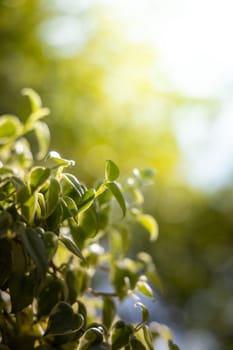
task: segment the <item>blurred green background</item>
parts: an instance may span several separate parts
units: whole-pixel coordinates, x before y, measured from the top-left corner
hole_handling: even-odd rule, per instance
[[[164,322],[174,328],[180,349],[199,350],[233,350],[233,215],[232,181],[233,169],[232,115],[233,109],[231,101],[233,77],[232,53],[229,48],[231,23],[229,1],[211,3],[207,0],[204,5],[199,1],[165,1],[49,0],[0,0],[0,114],[11,113],[26,119],[29,108],[26,100],[20,96],[20,90],[25,87],[32,87],[41,95],[44,105],[52,109],[47,121],[51,131],[51,149],[57,150],[62,156],[76,161],[75,172],[79,179],[90,185],[103,176],[105,159],[112,159],[120,166],[122,179],[128,176],[133,168],[154,168],[157,172],[154,185],[145,189],[145,209],[156,217],[160,228],[160,237],[154,245],[149,244],[142,233],[135,236],[132,254],[143,249],[151,252],[164,286],[164,293],[152,311],[155,320]]]

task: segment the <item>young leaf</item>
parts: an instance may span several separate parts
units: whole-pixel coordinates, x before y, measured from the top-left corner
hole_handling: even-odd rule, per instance
[[[75,164],[76,163],[72,160],[68,160],[63,158],[61,158],[60,154],[55,151],[51,151],[48,156],[48,159],[50,159],[54,161],[57,165],[64,168],[65,167],[74,166]]]
[[[40,97],[33,89],[29,88],[25,88],[23,89],[22,90],[22,95],[27,96],[29,98],[32,110],[34,112],[38,111],[42,106],[41,98]]]
[[[149,312],[148,310],[144,304],[140,302],[137,302],[135,305],[135,307],[137,307],[141,308],[142,314],[142,324],[147,323],[149,320]]]
[[[137,288],[139,292],[148,297],[154,297],[153,291],[152,290],[148,283],[146,281],[142,281],[140,279],[137,283]]]
[[[120,173],[119,169],[116,164],[112,161],[111,160],[107,160],[106,162],[105,169],[105,180],[108,181],[112,182],[116,180],[119,177]]]
[[[39,149],[37,153],[37,159],[39,160],[43,159],[46,155],[47,154],[50,140],[50,134],[49,129],[46,123],[39,121],[38,120],[35,124],[35,126],[34,131],[37,138]]]
[[[8,139],[13,137],[15,138],[21,131],[23,126],[22,125],[18,118],[12,115],[2,115],[0,119],[0,139],[2,139],[0,144],[7,142]]]
[[[79,249],[71,239],[67,237],[63,236],[58,239],[64,244],[67,249],[75,255],[80,258],[85,262],[86,262],[86,260],[85,258]]]
[[[158,225],[156,221],[151,215],[145,214],[140,214],[136,216],[136,220],[148,231],[150,235],[150,239],[151,241],[155,241],[157,239],[159,231],[158,230]]]
[[[40,167],[38,166],[39,167],[34,167],[31,171],[30,175],[29,182],[31,189],[32,193],[33,192],[44,184],[47,179],[49,178],[51,171],[49,168]]]
[[[124,217],[126,214],[126,205],[125,200],[122,194],[121,190],[119,186],[116,182],[109,182],[105,184],[107,185],[106,186],[111,192],[117,201],[121,208]]]

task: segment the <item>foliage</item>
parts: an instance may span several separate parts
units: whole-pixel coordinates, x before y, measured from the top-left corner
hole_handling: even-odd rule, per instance
[[[127,257],[128,248],[133,237],[130,231],[130,222],[137,221],[149,232],[151,242],[157,238],[157,225],[152,216],[142,213],[142,200],[141,185],[152,176],[150,171],[136,172],[123,187],[118,181],[120,173],[116,164],[110,160],[106,161],[105,176],[94,188],[88,188],[71,173],[67,172],[67,167],[74,165],[73,161],[62,158],[57,152],[53,151],[47,154],[49,142],[49,132],[46,125],[41,119],[50,112],[42,106],[40,98],[32,89],[24,89],[23,94],[29,96],[32,112],[24,124],[14,115],[3,115],[0,120],[1,153],[0,184],[1,191],[0,204],[0,286],[1,290],[0,299],[0,315],[1,349],[36,349],[40,350],[65,349],[153,349],[153,339],[159,334],[148,327],[149,311],[140,300],[140,294],[153,298],[153,292],[147,278],[148,272],[153,271],[156,278],[155,267],[144,251],[134,260]],[[135,305],[141,309],[142,321],[138,324],[129,324],[119,318],[116,305],[116,299],[123,300],[129,295],[137,301]],[[112,292],[101,292],[93,289],[93,279],[99,269],[106,273],[106,280],[111,280]],[[168,341],[170,349],[174,347],[171,337]]]

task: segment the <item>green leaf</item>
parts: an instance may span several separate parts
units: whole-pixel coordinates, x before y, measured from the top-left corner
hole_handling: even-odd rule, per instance
[[[64,298],[64,285],[62,281],[58,279],[51,277],[47,277],[47,278],[39,292],[38,299],[38,319],[39,319],[43,316],[48,316],[51,311],[56,304]]]
[[[151,241],[155,241],[158,237],[159,230],[158,229],[158,225],[156,221],[151,215],[145,214],[140,214],[136,216],[136,220],[148,231],[150,235],[150,239]]]
[[[52,171],[48,168],[41,167],[37,166],[39,167],[34,167],[31,171],[30,175],[29,182],[31,189],[32,193],[33,192],[43,185],[49,177],[51,172]]]
[[[13,223],[13,218],[11,214],[7,211],[3,210],[5,211],[0,210],[0,235],[5,235],[12,225]]]
[[[38,193],[36,192],[32,195],[31,195],[27,201],[21,205],[21,213],[24,218],[30,223],[33,223],[36,212],[36,211],[38,204]]]
[[[61,193],[61,187],[57,179],[55,178],[51,178],[48,188],[46,206],[47,204],[47,210],[46,208],[47,215],[45,216],[49,217],[55,210],[59,202],[59,198]]]
[[[137,302],[135,305],[135,307],[139,307],[141,309],[142,313],[142,323],[147,323],[149,320],[149,312],[148,310],[144,304],[140,302]]]
[[[103,324],[109,329],[113,321],[116,314],[116,307],[114,301],[109,297],[104,297],[103,300],[102,314]]]
[[[154,349],[153,344],[152,336],[149,328],[147,325],[143,325],[142,329],[145,342],[147,345],[149,350],[153,350]]]
[[[15,313],[20,311],[30,304],[31,304],[33,299],[34,293],[35,282],[35,278],[34,274],[28,275],[18,272],[14,272],[16,273],[12,273],[9,283],[10,296],[11,298],[12,312]]]
[[[74,200],[71,198],[67,196],[63,196],[61,200],[61,201],[63,205],[63,220],[67,219],[69,217],[73,217],[77,216],[78,212],[78,209]]]
[[[86,262],[86,260],[85,258],[79,249],[71,239],[67,237],[63,236],[58,239],[64,244],[67,249],[75,255],[80,258],[85,262]]]
[[[18,135],[19,135],[22,130],[23,127],[21,122],[20,122],[18,118],[12,115],[2,115],[0,119],[0,139],[2,139],[0,142],[0,144],[7,142],[8,139],[13,137],[14,138]]]
[[[112,331],[111,341],[112,343],[112,350],[116,350],[120,349],[125,346],[129,343],[129,339],[130,337],[133,333],[133,327],[130,325],[125,324],[123,321],[120,320],[115,323],[115,324]]]
[[[82,340],[81,347],[82,350],[85,350],[96,349],[97,345],[101,344],[103,340],[103,333],[102,329],[99,328],[101,327],[92,327],[88,329],[87,329]]]
[[[71,334],[78,331],[83,325],[84,320],[82,315],[74,313],[72,308],[68,303],[64,302],[59,302],[52,310],[51,314],[50,315],[47,328],[45,332],[44,336],[51,335],[55,336],[56,335],[60,335]]]
[[[29,99],[31,106],[33,112],[35,112],[42,108],[42,104],[41,99],[39,95],[33,89],[29,88],[26,88],[22,89],[22,95],[27,96]]]
[[[140,280],[137,282],[137,286],[136,286],[138,291],[144,295],[148,297],[154,297],[154,294],[151,288],[147,282],[145,281]]]
[[[30,199],[31,192],[29,186],[25,185],[23,185],[23,187],[22,185],[20,189],[19,187],[17,194],[17,198],[16,198],[18,203],[22,205],[23,204],[28,201],[29,197]]]
[[[46,123],[39,121],[38,120],[35,124],[35,126],[34,131],[37,139],[38,145],[37,159],[39,160],[43,159],[46,155],[48,151],[50,140],[50,134],[49,129]]]
[[[123,196],[119,185],[115,182],[110,182],[106,183],[106,186],[111,192],[117,201],[121,208],[124,217],[126,214],[126,205],[125,200]]]
[[[73,166],[75,165],[75,161],[71,160],[68,160],[61,157],[59,153],[55,151],[51,151],[48,156],[48,159],[50,159],[54,161],[57,165],[63,168],[66,167]]]
[[[11,272],[12,265],[11,246],[10,242],[6,239],[1,239],[0,250],[0,288],[2,288],[8,280],[10,276]]]
[[[179,350],[179,347],[174,343],[172,342],[174,341],[170,340],[168,342],[169,350]]]
[[[133,335],[130,339],[130,350],[147,350],[147,349],[143,343],[138,339],[134,336]]]
[[[58,239],[56,235],[52,232],[51,231],[47,231],[43,233],[42,238],[45,246],[46,254],[48,258],[48,260],[51,260],[53,257],[56,251],[58,244]]]
[[[90,189],[86,191],[81,200],[78,207],[79,207],[79,212],[82,212],[86,210],[93,204],[95,197],[95,193],[96,193],[94,189]]]
[[[47,271],[48,265],[48,260],[44,243],[39,233],[35,230],[31,228],[27,228],[25,229],[22,225],[21,227],[18,231],[22,239],[22,241],[27,252],[34,262],[39,271],[43,274]]]
[[[108,181],[112,182],[116,180],[119,177],[120,173],[119,169],[116,164],[112,161],[111,160],[107,160],[106,162],[105,169],[105,180]]]
[[[47,219],[48,230],[55,231],[55,233],[58,229],[60,224],[61,224],[63,216],[63,208],[60,202],[60,200],[56,208],[53,212]]]

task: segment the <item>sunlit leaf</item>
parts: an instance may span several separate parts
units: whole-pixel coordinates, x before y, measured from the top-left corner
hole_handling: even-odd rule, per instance
[[[22,89],[22,95],[27,96],[29,99],[31,106],[33,112],[35,112],[41,108],[42,106],[42,102],[40,97],[36,91],[30,88],[26,88]]]
[[[48,159],[50,159],[54,161],[58,166],[65,167],[73,166],[75,165],[75,161],[71,160],[67,160],[67,159],[61,157],[59,153],[55,151],[51,151],[48,156]]]
[[[32,192],[33,192],[44,184],[47,179],[49,178],[51,171],[49,168],[40,167],[38,166],[39,167],[34,167],[31,171],[30,175],[29,182]]]
[[[136,220],[148,231],[150,235],[150,239],[151,241],[155,241],[158,237],[159,232],[158,227],[158,225],[156,221],[151,215],[145,214],[141,214],[136,216]]]
[[[17,136],[21,131],[23,126],[22,125],[22,124],[16,116],[10,115],[2,115],[0,119],[0,140],[0,144],[6,142],[7,140],[8,139]]]
[[[154,297],[154,295],[153,291],[149,285],[146,281],[139,280],[137,283],[137,290],[144,295],[148,297]]]
[[[47,154],[50,140],[50,134],[49,129],[46,123],[39,121],[37,121],[35,125],[35,127],[34,131],[36,135],[39,148],[37,155],[37,159],[43,159],[46,155]]]
[[[116,164],[112,161],[111,160],[107,160],[106,162],[105,169],[105,179],[108,181],[112,182],[116,180],[119,177],[120,173],[119,169]]]
[[[124,217],[126,214],[126,205],[125,200],[123,196],[119,185],[115,182],[110,182],[106,183],[106,185],[109,189],[117,201],[121,208]]]

